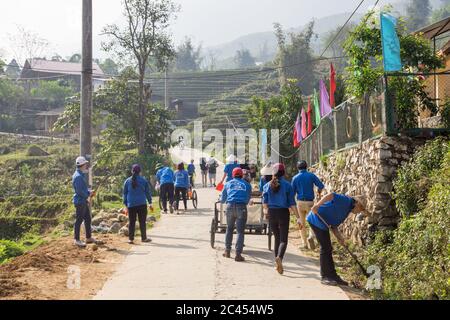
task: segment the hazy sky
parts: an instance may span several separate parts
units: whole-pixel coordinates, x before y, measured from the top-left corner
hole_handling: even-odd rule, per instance
[[[186,35],[192,37],[196,43],[202,43],[204,47],[224,43],[246,34],[256,32],[272,30],[272,22],[280,22],[286,27],[296,27],[304,24],[314,17],[318,18],[337,13],[351,12],[361,0],[200,0],[175,0],[182,8],[173,26],[172,31],[176,42],[180,42]],[[17,24],[37,33],[50,42],[51,46],[47,55],[58,53],[64,57],[81,51],[81,0],[9,0],[0,2],[0,55],[7,59],[11,57],[9,34],[16,34]],[[94,0],[94,48],[96,57],[105,57],[99,48],[102,37],[98,36],[102,27],[109,23],[120,22],[122,9],[121,0]],[[364,9],[373,4],[376,0],[368,0]]]

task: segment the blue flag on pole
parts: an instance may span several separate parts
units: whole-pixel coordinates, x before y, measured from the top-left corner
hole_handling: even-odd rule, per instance
[[[381,24],[382,44],[383,48],[384,68],[385,72],[398,71],[402,70],[402,65],[400,53],[400,42],[396,30],[397,23],[397,19],[390,15],[385,13],[381,13]]]

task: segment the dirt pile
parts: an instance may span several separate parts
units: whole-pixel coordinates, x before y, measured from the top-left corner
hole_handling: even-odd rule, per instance
[[[76,299],[88,299],[99,290],[107,279],[115,271],[115,265],[123,259],[131,247],[116,235],[102,235],[97,238],[107,244],[100,246],[92,245],[85,249],[74,247],[70,238],[66,237],[52,241],[22,256],[16,258],[0,267],[0,299]],[[79,290],[69,290],[67,286],[68,268],[75,265],[80,268],[82,280],[90,279],[83,282],[83,287]]]

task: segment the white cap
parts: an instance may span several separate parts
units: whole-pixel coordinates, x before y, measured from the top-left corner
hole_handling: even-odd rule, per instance
[[[237,159],[235,155],[231,155],[227,158],[227,162],[229,163],[233,163],[237,161]]]
[[[85,164],[89,163],[86,159],[85,157],[78,157],[76,160],[76,166],[80,167],[81,166],[85,165]]]

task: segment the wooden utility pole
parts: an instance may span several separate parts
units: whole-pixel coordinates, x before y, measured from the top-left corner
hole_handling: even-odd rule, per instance
[[[88,161],[92,162],[92,108],[93,100],[92,96],[93,88],[92,82],[93,74],[93,59],[92,48],[93,44],[92,37],[92,0],[82,0],[82,66],[81,89],[80,132],[80,154],[85,157]],[[90,173],[90,182],[93,176]]]
[[[165,73],[165,108],[168,109],[169,109],[170,106],[169,105],[168,87],[168,67],[166,64]]]

